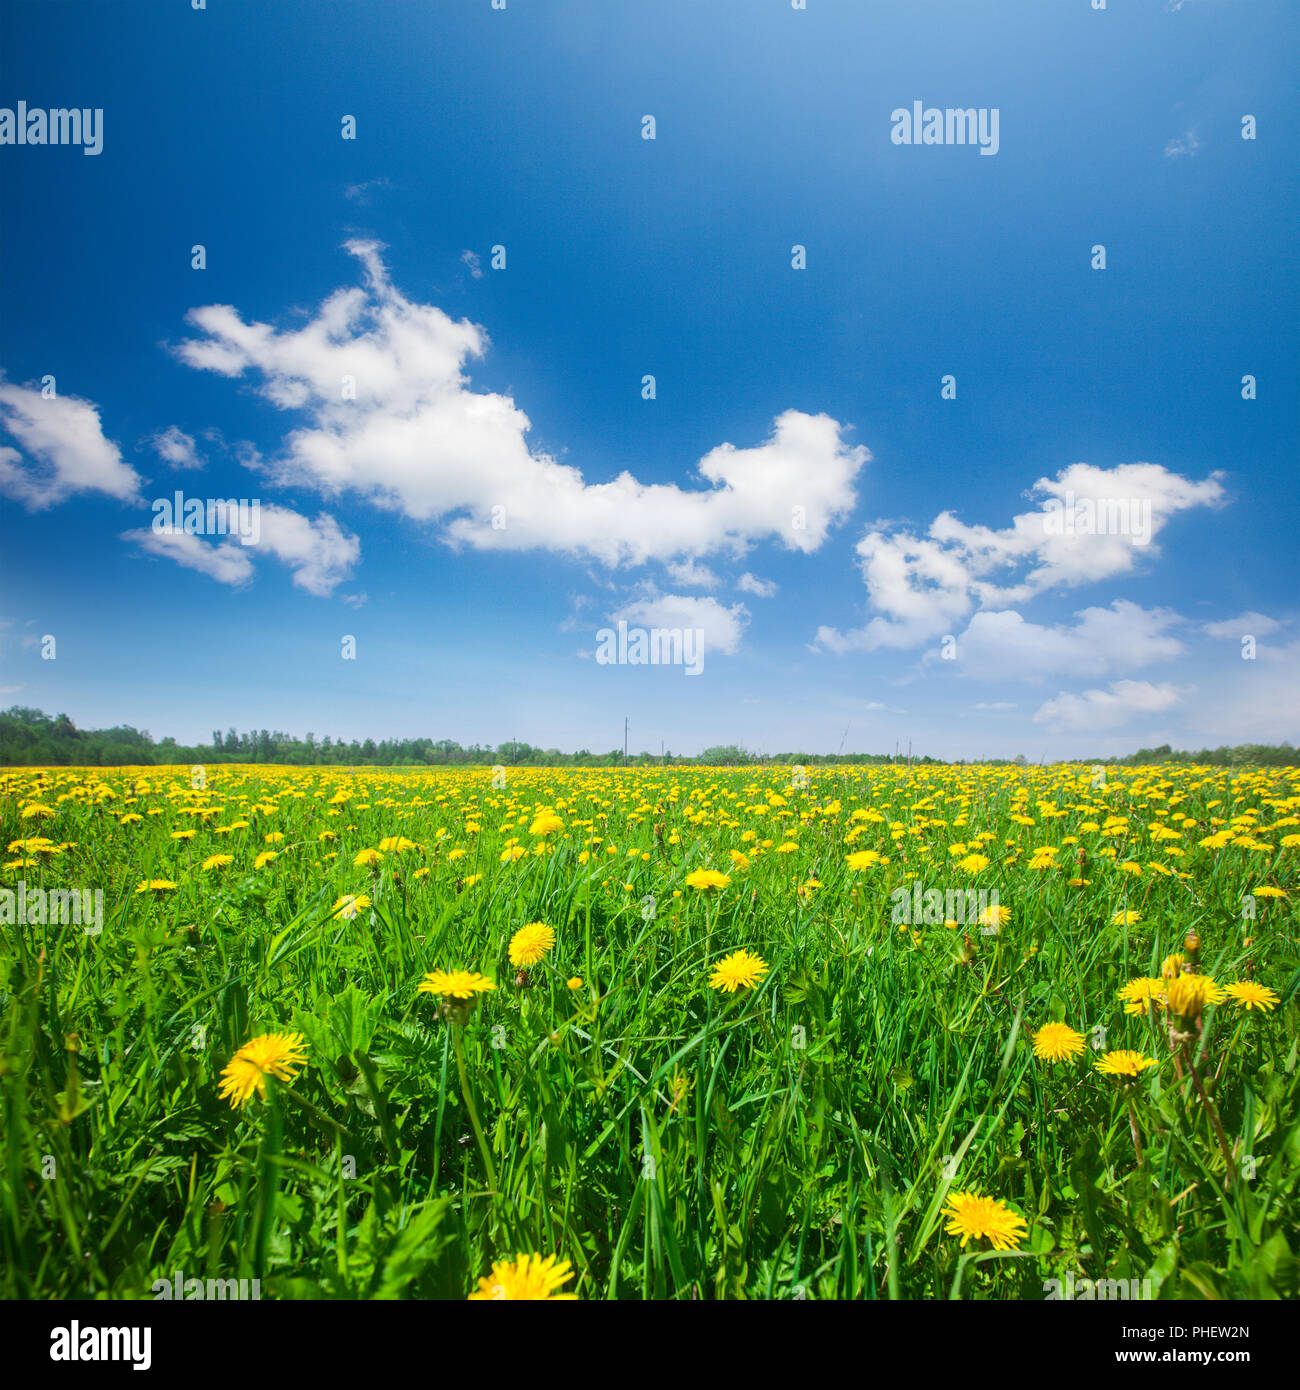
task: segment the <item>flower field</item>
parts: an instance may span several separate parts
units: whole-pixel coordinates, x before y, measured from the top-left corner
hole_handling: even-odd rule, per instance
[[[0,1280],[5,1297],[182,1297],[191,1280],[258,1280],[262,1298],[1042,1299],[1089,1281],[1139,1281],[1155,1299],[1300,1297],[1300,1043],[1297,1032],[1300,769],[954,767],[385,771],[235,766],[0,772],[0,1105],[5,1144]]]

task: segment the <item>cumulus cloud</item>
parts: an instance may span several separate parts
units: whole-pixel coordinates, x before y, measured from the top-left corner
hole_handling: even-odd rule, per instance
[[[144,528],[123,533],[122,538],[137,544],[148,554],[173,561],[184,568],[195,570],[223,584],[238,587],[252,581],[254,566],[248,550],[237,540],[227,538],[218,543],[210,543],[198,535],[169,526],[158,529]]]
[[[1211,638],[1239,640],[1243,636],[1250,635],[1258,638],[1269,635],[1280,629],[1282,623],[1267,616],[1250,610],[1233,619],[1203,624],[1202,631]]]
[[[611,622],[626,621],[628,625],[652,629],[698,629],[703,631],[705,648],[710,653],[735,654],[739,649],[742,636],[751,616],[744,604],[738,603],[729,607],[710,596],[693,596],[669,594],[655,594],[631,601],[609,615]]]
[[[17,386],[0,379],[0,426],[21,448],[0,445],[0,490],[33,511],[47,508],[77,493],[96,492],[124,501],[137,500],[141,478],[125,461],[117,445],[104,437],[97,405],[67,394],[44,397],[39,389]]]
[[[1027,621],[1015,610],[978,612],[956,642],[956,667],[962,674],[978,679],[993,680],[1010,676],[1032,680],[1054,675],[1088,678],[1136,669],[1181,655],[1186,648],[1166,630],[1183,621],[1176,613],[1162,609],[1147,610],[1127,600],[1117,600],[1109,607],[1090,607],[1076,614],[1075,624],[1046,626]]]
[[[176,354],[189,365],[234,379],[253,373],[265,400],[304,417],[269,466],[279,482],[311,485],[328,494],[352,493],[416,520],[441,524],[447,540],[482,549],[546,549],[592,558],[611,566],[744,551],[757,540],[773,537],[790,549],[811,553],[855,504],[854,480],[870,453],[842,440],[843,427],[829,417],[788,410],[776,417],[770,438],[750,448],[721,444],[697,462],[698,487],[642,483],[626,472],[606,483],[587,483],[581,471],[527,445],[530,422],[509,395],[472,390],[465,363],[486,353],[489,341],[481,327],[405,298],[390,282],[377,243],[352,241],[346,247],[362,263],[364,284],[333,293],[304,326],[282,329],[245,320],[230,306],[212,305],[190,311],[189,319],[202,336],[178,344]]]
[[[844,634],[827,626],[819,629],[815,645],[832,652],[907,649],[954,631],[954,625],[979,609],[1004,609],[1054,589],[1067,589],[1132,573],[1143,555],[1158,555],[1153,540],[1177,513],[1194,507],[1218,505],[1224,498],[1219,474],[1198,482],[1151,463],[1139,462],[1106,469],[1083,463],[1071,464],[1052,479],[1040,478],[1028,492],[1041,500],[1038,509],[1016,515],[1007,527],[970,526],[945,510],[922,537],[905,528],[871,527],[859,542],[857,551],[873,615],[864,627]]]
[[[315,596],[327,597],[350,576],[361,555],[359,538],[344,530],[330,514],[322,513],[312,520],[288,508],[263,503],[259,509],[259,537],[255,545],[246,546],[236,537],[226,537],[214,542],[174,526],[138,529],[124,533],[122,538],[138,545],[144,552],[205,574],[218,582],[236,587],[249,583],[254,576],[254,554],[268,553],[290,568],[294,585]]]
[[[184,470],[201,469],[204,465],[204,460],[198,453],[194,438],[173,425],[154,435],[151,442],[158,455],[171,467]]]
[[[706,565],[691,558],[676,562],[670,562],[666,567],[668,578],[678,586],[709,589],[716,588],[721,581],[715,572]]]
[[[1145,681],[1122,680],[1111,683],[1107,689],[1090,689],[1077,694],[1062,692],[1055,698],[1044,703],[1033,716],[1034,723],[1046,724],[1063,731],[1098,731],[1119,728],[1137,717],[1167,711],[1180,701],[1183,692],[1171,684],[1154,685]]]
[[[774,596],[779,589],[775,582],[761,579],[746,571],[736,582],[736,589],[742,592],[748,593],[756,597],[768,598]]]

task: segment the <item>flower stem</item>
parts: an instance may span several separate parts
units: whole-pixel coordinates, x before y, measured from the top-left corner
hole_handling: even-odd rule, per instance
[[[462,1092],[480,1152],[485,1165],[489,1185],[494,1191],[497,1187],[497,1176],[494,1164],[482,1130],[468,1080],[464,1061],[460,1025],[452,1024],[452,1034]]]
[[[1129,1098],[1129,1117],[1136,1158],[1137,1167],[1142,1167],[1144,1162],[1141,1138],[1141,1131],[1133,1098]]]
[[[1183,1055],[1203,1107],[1209,1117],[1225,1161],[1227,1181],[1229,1185],[1235,1182],[1235,1167],[1229,1145],[1216,1107],[1205,1090],[1201,1079],[1186,1043],[1183,1047]]]

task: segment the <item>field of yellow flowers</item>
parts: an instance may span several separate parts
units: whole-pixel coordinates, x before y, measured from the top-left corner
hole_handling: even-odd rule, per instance
[[[1300,1134],[1297,1020],[1300,769],[920,767],[740,769],[352,771],[251,766],[0,771],[0,1122],[4,1130],[1,1294],[16,1297],[202,1297],[205,1281],[254,1280],[262,1298],[1043,1298],[1088,1281],[1134,1281],[1155,1299],[1300,1296]]]

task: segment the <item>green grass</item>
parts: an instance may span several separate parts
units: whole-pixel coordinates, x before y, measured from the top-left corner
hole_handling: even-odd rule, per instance
[[[1290,898],[1260,898],[1243,920],[1243,896],[1265,883],[1296,893],[1294,830],[1297,772],[1144,767],[1092,787],[1087,769],[868,768],[819,773],[793,787],[790,769],[520,772],[499,788],[486,771],[407,774],[223,766],[197,791],[184,769],[26,770],[0,775],[0,834],[69,846],[5,873],[0,884],[103,887],[105,927],[0,925],[0,1120],[5,1134],[0,1289],[7,1298],[148,1297],[158,1278],[259,1278],[263,1298],[465,1297],[496,1260],[531,1251],[571,1260],[582,1298],[1043,1298],[1046,1279],[1148,1279],[1157,1298],[1297,1297],[1300,1222],[1296,914]],[[1115,991],[1132,976],[1156,974],[1190,929],[1202,936],[1201,965],[1221,983],[1251,977],[1283,998],[1272,1013],[1211,1006],[1193,1045],[1210,1105],[1177,1072],[1161,1016],[1125,1017]],[[924,886],[996,888],[1013,917],[999,932],[892,924],[890,893],[918,873]],[[1033,1058],[1030,1035],[1053,1018],[1159,1060],[1133,1091],[1144,1156],[1140,1167],[1121,1087],[1094,1071],[1095,1051],[1057,1066]],[[235,1111],[217,1096],[223,1067],[253,1035],[285,1030],[304,1034],[310,1059],[294,1081]],[[998,1253],[945,1232],[944,1198],[969,1187],[1005,1200],[1030,1226],[1019,1250]],[[416,986],[428,970],[465,967],[497,979],[461,1032],[463,1088],[453,1025]],[[534,920],[556,928],[558,947],[521,989],[505,956],[511,933]],[[770,965],[758,988],[729,995],[707,988],[715,960],[744,946]],[[545,854],[499,862],[508,837],[532,849],[529,822],[539,807],[555,807],[567,826]],[[1212,823],[1253,809],[1262,849],[1200,847]],[[955,869],[947,847],[991,831],[990,868],[973,877]],[[352,866],[355,852],[399,833],[417,844],[370,871]],[[1172,858],[1148,833],[1174,810],[1191,818]],[[1129,816],[1123,835],[1081,831],[1094,807]],[[349,922],[330,914],[338,895],[367,891],[375,905]],[[699,866],[733,873],[720,894],[682,887]],[[1061,847],[1059,869],[1029,870],[1029,854],[1044,843]],[[891,862],[855,873],[845,856],[870,847]],[[267,833],[282,833],[274,863],[252,868]],[[1237,1175],[1231,1181],[1209,1108],[1220,1114]],[[144,878],[172,879],[176,892],[135,894]],[[198,867],[217,851],[237,856],[224,871]],[[731,870],[730,849],[752,855],[748,869]],[[1082,846],[1087,885],[1070,887]],[[1142,914],[1128,927],[1110,920],[1123,907]],[[33,800],[53,814],[20,820]],[[884,821],[849,819],[870,806]]]

